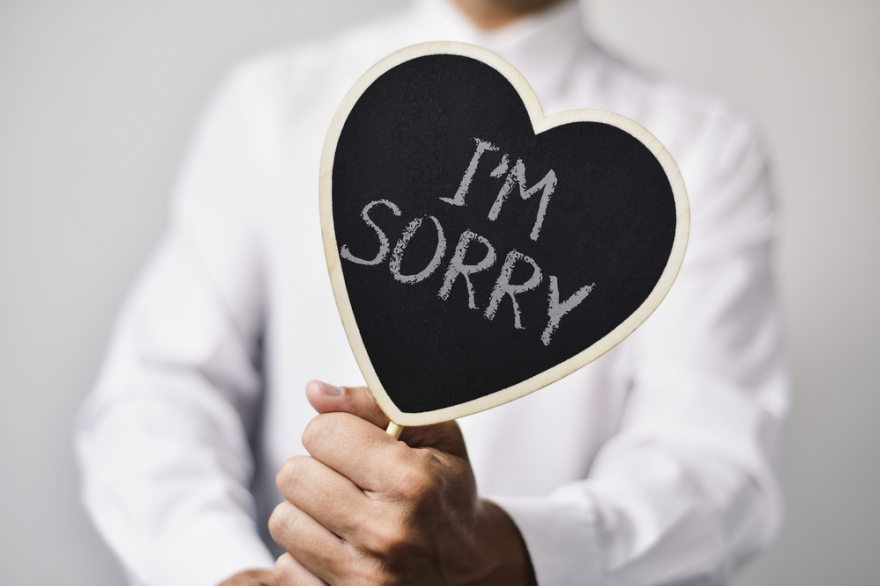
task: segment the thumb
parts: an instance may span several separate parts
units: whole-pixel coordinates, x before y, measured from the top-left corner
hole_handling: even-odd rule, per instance
[[[353,387],[337,386],[318,380],[311,380],[306,387],[307,397],[312,406],[321,414],[330,413],[346,413],[354,415],[371,423],[384,430],[391,421],[380,408],[368,387]],[[399,439],[414,448],[429,447],[467,459],[467,451],[461,431],[455,421],[441,423],[420,427],[406,427]]]
[[[357,416],[383,429],[387,427],[390,421],[378,405],[368,387],[341,387],[317,380],[311,380],[306,387],[307,397],[312,406],[321,414],[342,412]]]

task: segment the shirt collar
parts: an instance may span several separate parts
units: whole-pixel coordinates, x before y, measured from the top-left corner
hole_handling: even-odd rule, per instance
[[[521,18],[502,28],[494,31],[485,31],[477,27],[449,0],[416,0],[412,15],[415,21],[414,31],[417,42],[448,40],[474,44],[493,51],[512,64],[526,79],[540,98],[552,96],[566,80],[568,72],[576,56],[592,47],[584,31],[583,15],[578,0],[567,0],[545,12]]]

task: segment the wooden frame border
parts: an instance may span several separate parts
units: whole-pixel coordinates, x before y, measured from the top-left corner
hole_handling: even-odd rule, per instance
[[[618,344],[646,320],[666,296],[678,273],[685,254],[689,232],[690,216],[688,199],[684,183],[677,166],[669,153],[653,135],[632,120],[611,112],[585,109],[566,111],[545,117],[537,97],[523,76],[510,64],[494,53],[476,46],[455,42],[432,42],[412,46],[396,52],[383,59],[364,74],[346,95],[333,118],[324,143],[320,168],[320,214],[325,255],[332,286],[342,322],[357,362],[368,385],[382,410],[399,426],[420,426],[454,419],[492,408],[526,395],[563,378],[594,360]],[[376,374],[363,343],[350,303],[341,267],[332,213],[332,174],[336,149],[343,126],[355,104],[370,85],[386,72],[403,63],[419,57],[439,54],[460,55],[478,60],[496,69],[515,87],[527,110],[536,135],[551,128],[573,122],[599,122],[614,126],[635,137],[651,151],[661,164],[672,188],[676,209],[676,231],[669,259],[661,277],[648,297],[639,308],[613,330],[590,347],[562,363],[515,385],[460,405],[422,413],[408,413],[400,411],[387,394]]]

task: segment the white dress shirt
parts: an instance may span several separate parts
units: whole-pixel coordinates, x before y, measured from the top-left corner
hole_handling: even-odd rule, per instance
[[[777,225],[764,156],[751,124],[723,102],[665,80],[646,77],[604,53],[585,36],[577,3],[568,3],[490,34],[480,32],[444,0],[421,0],[408,12],[325,41],[271,54],[246,63],[229,76],[204,114],[174,192],[171,225],[124,307],[99,382],[81,411],[76,440],[84,477],[84,500],[95,522],[136,584],[208,586],[246,568],[271,568],[279,551],[267,534],[267,519],[281,498],[273,479],[286,458],[305,453],[300,434],[314,415],[303,389],[313,377],[348,386],[363,384],[335,307],[323,254],[318,209],[318,169],[324,136],[337,106],[357,78],[379,59],[406,45],[432,40],[455,40],[486,46],[513,64],[532,85],[547,114],[580,107],[610,110],[634,119],[659,138],[679,163],[693,208],[690,243],[678,280],[657,312],[625,342],[582,370],[528,397],[460,421],[481,493],[504,507],[525,538],[540,585],[725,584],[740,564],[769,544],[779,527],[782,507],[773,464],[789,395],[771,274],[771,242]]]

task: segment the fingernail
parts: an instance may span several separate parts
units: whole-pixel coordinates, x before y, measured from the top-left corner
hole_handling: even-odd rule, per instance
[[[339,397],[343,395],[343,389],[339,387],[321,381],[322,392],[326,395],[332,397]]]

